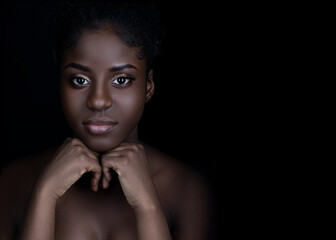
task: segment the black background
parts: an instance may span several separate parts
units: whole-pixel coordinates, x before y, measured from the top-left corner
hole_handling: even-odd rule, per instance
[[[228,170],[222,167],[233,160],[232,155],[235,138],[233,133],[237,127],[232,110],[232,104],[237,100],[230,86],[234,78],[232,51],[236,46],[232,45],[230,22],[224,15],[231,10],[214,4],[195,3],[186,6],[177,4],[160,3],[163,24],[167,34],[162,47],[161,54],[155,66],[154,78],[156,91],[152,99],[147,105],[139,127],[140,138],[167,153],[188,164],[204,176],[208,183],[213,207],[212,228],[212,238],[217,237],[223,204],[219,204],[220,191],[225,191],[220,179]],[[21,2],[5,1],[3,7],[3,67],[2,88],[2,128],[1,132],[2,142],[1,165],[5,164],[17,158],[38,152],[54,144],[60,143],[70,132],[62,114],[58,100],[56,72],[52,51],[54,40],[53,32],[54,8],[57,3],[37,1],[31,2]]]
[[[233,4],[212,1],[187,3],[169,1],[159,4],[167,34],[154,75],[156,90],[152,100],[147,104],[140,126],[140,138],[188,164],[203,175],[208,182],[213,204],[212,233],[211,239],[234,239],[247,236],[268,239],[289,234],[287,229],[295,229],[300,219],[292,217],[290,203],[294,197],[286,195],[286,190],[291,188],[291,173],[295,159],[289,149],[297,148],[297,138],[291,134],[297,132],[297,126],[293,124],[305,99],[299,95],[304,84],[298,81],[303,73],[301,63],[308,63],[311,45],[316,45],[313,28],[320,28],[315,9],[305,10],[305,5],[292,3],[240,1]],[[2,9],[4,17],[3,26],[2,99],[1,134],[2,140],[1,165],[25,154],[36,152],[62,140],[69,133],[58,103],[55,74],[51,51],[53,46],[52,26],[53,14],[53,4],[43,4],[39,1],[19,4],[13,1],[5,1]],[[306,75],[312,69],[305,69]]]

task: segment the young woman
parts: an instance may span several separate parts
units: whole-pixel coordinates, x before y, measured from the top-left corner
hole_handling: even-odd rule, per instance
[[[151,5],[127,4],[82,4],[74,4],[64,11],[59,23],[59,29],[57,37],[56,56],[59,72],[61,102],[65,117],[73,131],[73,137],[64,140],[63,144],[42,154],[17,161],[6,167],[1,174],[0,235],[1,239],[42,240],[56,239],[63,240],[127,240],[131,239],[152,240],[164,240],[168,239],[185,240],[207,239],[208,209],[207,191],[201,177],[184,164],[141,141],[138,137],[138,127],[146,102],[150,101],[155,89],[154,84],[152,63],[158,51],[161,38],[158,14]]]

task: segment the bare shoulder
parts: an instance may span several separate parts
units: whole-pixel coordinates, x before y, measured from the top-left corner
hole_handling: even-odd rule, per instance
[[[209,215],[210,211],[208,186],[207,182],[203,176],[193,168],[185,163],[163,153],[156,149],[150,148],[148,156],[152,168],[153,176],[160,198],[160,199],[173,230],[173,233],[176,239],[193,240],[201,240],[208,239],[209,227]]]
[[[41,170],[46,163],[48,158],[53,152],[55,148],[53,147],[43,151],[13,160],[6,164],[2,169],[0,175],[1,190],[6,189],[10,189],[15,188],[15,192],[18,193],[22,192],[27,189],[27,187],[35,181]],[[22,188],[19,187],[22,186]]]
[[[31,182],[33,178],[34,158],[30,157],[25,157],[13,160],[6,164],[3,168],[0,175],[0,188],[1,192],[6,192],[8,196],[16,196],[21,195],[19,194],[23,192],[27,189],[19,186],[28,186],[30,181]]]
[[[182,161],[171,156],[153,147],[146,145],[147,153],[150,162],[154,177],[158,177],[162,180],[177,181],[202,181],[201,176],[188,165]]]
[[[50,153],[51,149],[25,157],[17,159],[11,161],[7,164],[1,169],[0,180],[0,191],[1,195],[0,204],[0,210],[6,210],[8,215],[10,215],[6,217],[14,216],[16,217],[22,213],[21,211],[29,198],[31,191],[36,180],[40,173],[42,167],[43,167],[47,157]]]
[[[20,158],[12,161],[3,167],[0,176],[0,192],[1,196],[0,201],[0,227],[0,235],[6,239],[13,239],[15,238],[14,234],[17,232],[18,224],[24,213],[24,209],[26,201],[29,195],[30,188],[32,180],[32,173],[31,168],[29,162],[32,161],[28,158]]]
[[[170,196],[169,198],[176,198],[170,200],[174,201],[175,200],[181,204],[181,198],[184,197],[186,201],[192,200],[190,198],[201,195],[205,197],[207,196],[207,183],[203,175],[202,175],[190,166],[180,160],[170,156],[163,152],[157,149],[149,147],[148,156],[152,165],[153,176],[156,181],[158,186],[161,190],[162,194]],[[172,190],[175,193],[172,196]]]

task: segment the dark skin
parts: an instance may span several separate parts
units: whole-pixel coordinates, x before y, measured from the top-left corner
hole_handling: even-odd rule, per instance
[[[22,239],[100,240],[157,239],[197,240],[206,239],[208,207],[205,187],[200,177],[183,164],[146,144],[139,140],[137,134],[137,125],[140,119],[145,105],[151,98],[154,92],[153,71],[146,72],[146,61],[137,57],[138,48],[131,48],[127,46],[107,28],[100,31],[92,32],[84,31],[76,46],[66,51],[60,65],[61,81],[60,93],[65,116],[74,132],[74,137],[66,139],[63,144],[40,155],[14,163],[5,169],[1,177],[1,223],[1,239],[15,239],[15,223],[20,225]]]

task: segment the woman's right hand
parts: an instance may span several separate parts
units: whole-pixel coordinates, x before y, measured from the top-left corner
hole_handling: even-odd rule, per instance
[[[85,173],[92,172],[91,187],[94,192],[98,190],[102,170],[98,158],[98,154],[87,148],[81,140],[74,138],[67,138],[59,148],[50,162],[45,168],[37,184],[37,188],[56,200],[60,197]]]

